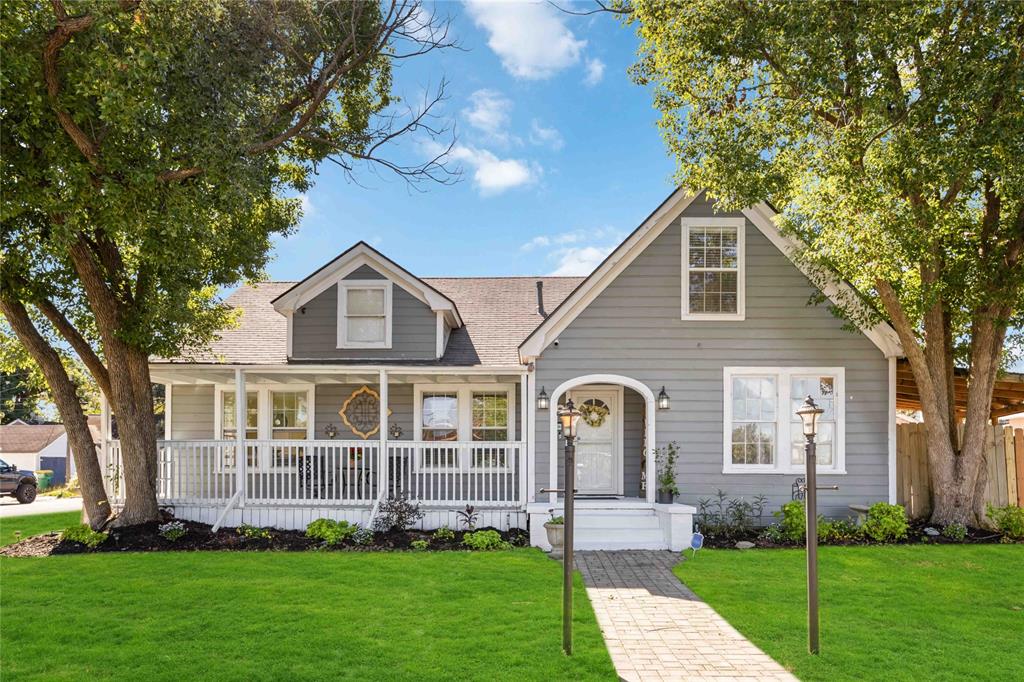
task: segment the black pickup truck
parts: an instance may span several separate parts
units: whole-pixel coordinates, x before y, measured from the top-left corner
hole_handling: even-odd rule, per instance
[[[28,471],[19,471],[15,465],[9,465],[0,459],[0,496],[13,496],[22,504],[32,503],[36,499],[38,482],[34,474]]]

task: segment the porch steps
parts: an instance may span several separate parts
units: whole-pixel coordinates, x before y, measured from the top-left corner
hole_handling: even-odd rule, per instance
[[[629,549],[647,549],[656,550],[665,548],[665,540],[658,518],[652,509],[595,509],[583,508],[576,510],[574,547],[579,550],[600,549],[610,550]]]

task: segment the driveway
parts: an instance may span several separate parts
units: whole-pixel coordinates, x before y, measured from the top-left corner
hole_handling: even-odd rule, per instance
[[[46,513],[82,510],[82,498],[57,498],[39,495],[32,504],[21,504],[11,497],[0,497],[0,518],[6,518]]]

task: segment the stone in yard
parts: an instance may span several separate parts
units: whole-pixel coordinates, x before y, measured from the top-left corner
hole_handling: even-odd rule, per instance
[[[735,548],[743,550],[747,549],[751,549],[755,547],[755,543],[747,541],[740,541],[736,543]]]
[[[924,533],[929,536],[940,536],[940,531],[932,527],[927,527],[924,529]]]

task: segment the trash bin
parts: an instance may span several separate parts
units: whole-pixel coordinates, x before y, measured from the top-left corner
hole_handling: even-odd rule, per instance
[[[37,489],[41,491],[49,488],[51,485],[53,474],[53,470],[38,470],[34,472],[37,479]]]

